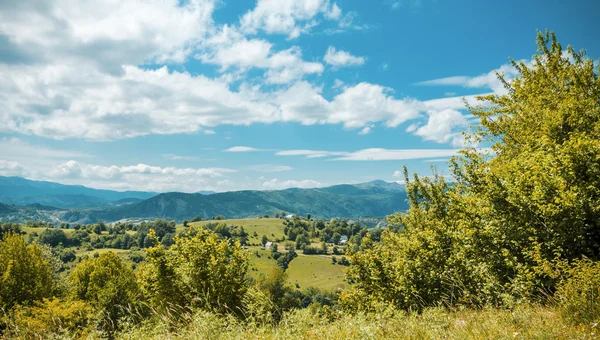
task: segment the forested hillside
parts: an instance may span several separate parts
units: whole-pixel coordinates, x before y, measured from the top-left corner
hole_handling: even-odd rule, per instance
[[[310,212],[313,216],[326,218],[337,217],[349,217],[384,216],[397,211],[407,210],[405,187],[398,184],[379,181],[352,185],[343,185],[312,189],[291,189],[272,191],[238,191],[209,194],[163,193],[145,200],[130,198],[110,202],[113,207],[93,209],[54,209],[41,207],[37,210],[30,207],[13,206],[12,213],[0,213],[0,220],[16,222],[23,222],[34,219],[54,222],[58,221],[73,223],[92,223],[100,219],[107,221],[115,221],[123,219],[148,219],[161,218],[174,219],[178,221],[198,215],[204,218],[221,215],[231,218],[246,218],[278,213],[282,211],[293,214],[305,215]]]

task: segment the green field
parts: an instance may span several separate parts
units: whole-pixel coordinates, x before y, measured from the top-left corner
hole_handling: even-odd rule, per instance
[[[303,255],[301,251],[298,251],[299,256],[292,261],[286,271],[288,275],[288,282],[293,285],[297,285],[302,289],[309,287],[314,287],[326,290],[331,290],[345,287],[343,271],[345,267],[338,265],[333,265],[331,261],[332,256],[318,255]],[[216,222],[223,222],[230,226],[243,226],[245,230],[249,235],[248,244],[257,244],[261,242],[262,235],[266,235],[270,240],[281,239],[285,236],[283,230],[284,229],[283,220],[272,218],[261,218],[259,219],[236,219],[217,221],[210,220],[191,223],[191,225],[200,226]],[[262,274],[268,275],[272,269],[277,267],[276,261],[270,258],[271,250],[264,250],[259,246],[249,246],[246,247],[251,254],[250,258],[249,273],[252,277],[257,278]],[[278,248],[279,252],[285,252],[284,243],[279,243]],[[315,240],[312,246],[320,248],[321,243]],[[176,227],[178,232],[184,230],[183,224]],[[260,257],[256,256],[257,251]],[[257,236],[253,236],[255,232]]]
[[[315,287],[327,290],[331,290],[345,287],[344,276],[343,270],[347,267],[336,264],[332,264],[331,256],[319,255],[307,255],[299,254],[299,256],[290,263],[287,271],[288,277],[288,281],[294,285],[298,284],[301,289],[308,287]]]
[[[284,227],[282,219],[268,218],[260,218],[258,219],[236,219],[216,221],[211,220],[189,223],[195,226],[202,226],[209,223],[222,222],[230,226],[243,227],[248,234],[248,246],[245,247],[250,254],[248,274],[257,280],[262,275],[268,275],[273,269],[278,267],[276,260],[271,258],[271,251],[259,246],[264,234],[271,240],[284,238]],[[302,289],[312,287],[329,290],[345,287],[343,268],[341,265],[333,265],[331,261],[331,255],[305,255],[298,249],[298,257],[293,260],[286,271],[289,283]],[[116,253],[124,260],[130,262],[128,255],[129,250],[106,248],[87,250],[74,248],[77,257],[87,256],[92,257],[94,253],[102,254],[111,251]],[[40,234],[47,228],[40,228],[22,227],[22,231],[28,235],[34,232]],[[284,242],[278,242],[278,252],[286,252]],[[312,246],[320,248],[321,244],[318,240],[313,240]],[[182,224],[175,227],[178,233],[185,229]],[[73,232],[73,229],[61,229],[67,234]],[[136,232],[128,231],[132,237]],[[99,236],[95,234],[89,235],[94,238]],[[333,247],[329,245],[330,253]],[[103,234],[107,234],[106,230]]]
[[[44,227],[39,228],[35,227],[21,227],[22,232],[23,232],[27,235],[29,235],[34,232],[38,234],[42,233],[44,230],[49,229]],[[68,234],[76,230],[72,229],[60,229],[62,230],[66,233]]]
[[[283,230],[284,227],[282,219],[268,218],[261,218],[259,219],[241,219],[219,220],[209,220],[190,223],[191,225],[198,226],[202,226],[210,223],[221,222],[225,223],[229,226],[239,226],[244,227],[245,231],[249,234],[249,243],[260,243],[263,234],[265,235],[271,240],[283,238],[284,235]],[[178,233],[184,229],[183,225],[178,225],[177,228]],[[256,231],[257,237],[253,236]]]

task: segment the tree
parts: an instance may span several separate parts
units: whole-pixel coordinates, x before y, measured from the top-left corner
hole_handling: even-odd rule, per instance
[[[341,235],[337,232],[334,232],[332,238],[332,242],[336,245],[338,245],[341,239]]]
[[[240,312],[241,302],[247,287],[246,275],[248,264],[248,253],[243,250],[239,242],[232,243],[225,239],[221,238],[213,232],[192,226],[189,230],[183,232],[174,239],[175,243],[168,249],[158,242],[154,247],[146,249],[146,265],[140,268],[138,274],[142,290],[149,299],[151,304],[157,308],[167,308],[173,306],[184,308],[194,307],[223,312]],[[156,240],[156,236],[152,230],[149,236]]]
[[[63,230],[59,229],[51,228],[53,229],[46,229],[39,235],[38,240],[41,244],[46,244],[52,247],[55,247],[62,243],[64,246],[68,245],[67,236]]]
[[[288,250],[285,254],[277,259],[277,263],[284,271],[288,268],[289,264],[292,260],[298,256],[293,247],[289,247],[289,248],[286,247]]]
[[[94,226],[93,224],[92,230],[94,233],[100,235],[102,233],[102,229],[103,230],[101,225],[99,224],[95,224]]]
[[[296,237],[296,249],[302,249],[304,246],[309,245],[310,245],[310,240],[307,238],[302,234]]]
[[[306,218],[306,220],[310,221],[311,219],[311,214],[309,213],[307,213]]]
[[[119,257],[113,252],[109,252],[98,256],[97,258],[84,260],[76,266],[74,270],[69,277],[72,287],[72,293],[76,298],[88,303],[101,313],[101,329],[107,331],[111,331],[117,328],[117,322],[119,318],[126,315],[126,309],[135,304],[138,299],[138,288],[135,276],[130,267],[121,261]]]
[[[186,219],[184,219],[183,222],[182,221],[184,227],[188,227],[189,225],[189,221]]]
[[[323,254],[327,254],[328,252],[328,247],[326,243],[324,242],[322,242],[321,245],[321,253]]]
[[[53,275],[53,271],[50,260],[41,247],[36,242],[26,246],[22,236],[12,233],[6,233],[0,241],[0,309],[9,309],[18,304],[28,304],[51,296],[55,287],[55,283]]]
[[[510,81],[498,73],[499,79],[506,89],[504,93],[480,97],[486,104],[468,108],[472,114],[480,118],[480,127],[466,139],[472,145],[482,144],[490,148],[468,147],[449,163],[454,182],[450,186],[442,176],[434,173],[433,178],[410,177],[405,169],[410,208],[406,214],[395,214],[388,217],[389,225],[402,227],[402,231],[387,230],[381,234],[381,244],[375,244],[368,235],[361,243],[364,251],[352,253],[353,266],[348,269],[348,279],[356,284],[342,295],[343,304],[351,308],[368,308],[372,301],[387,301],[403,308],[421,308],[426,305],[449,304],[504,304],[519,299],[543,299],[541,292],[554,291],[562,275],[562,266],[579,258],[600,259],[600,184],[600,68],[595,70],[593,61],[569,47],[565,51],[552,33],[538,33],[538,52],[530,64],[511,61],[519,76]]]
[[[267,236],[265,235],[263,235],[261,241],[261,242],[264,247],[269,240]]]

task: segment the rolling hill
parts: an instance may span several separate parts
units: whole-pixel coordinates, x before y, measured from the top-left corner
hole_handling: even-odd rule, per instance
[[[374,181],[366,183],[338,185],[324,188],[304,189],[296,188],[272,191],[260,191],[252,190],[215,193],[208,195],[197,193],[164,193],[142,200],[132,197],[111,201],[106,199],[127,195],[127,193],[104,191],[102,193],[107,204],[88,209],[81,206],[74,209],[54,204],[46,197],[59,198],[69,194],[60,193],[32,196],[20,195],[28,198],[28,203],[36,203],[45,206],[55,206],[62,209],[50,209],[43,207],[25,209],[16,205],[7,206],[6,210],[21,219],[25,218],[28,212],[34,210],[36,218],[48,214],[47,220],[83,223],[91,223],[101,219],[108,221],[115,221],[125,219],[146,219],[161,218],[174,219],[179,221],[197,216],[208,218],[218,215],[223,215],[229,218],[247,218],[282,212],[304,215],[308,213],[316,217],[347,217],[384,216],[397,211],[407,210],[406,195],[404,187],[396,183],[390,183],[383,181]],[[91,188],[67,186],[69,190],[82,195],[93,193]],[[8,217],[9,213],[0,214],[0,220],[16,220]],[[150,195],[152,193],[128,192],[134,196]],[[61,203],[67,200],[63,197]],[[103,197],[91,196],[102,199]]]
[[[153,192],[129,191],[119,191],[96,189],[86,187],[78,185],[65,185],[53,182],[31,180],[20,177],[4,177],[0,176],[0,202],[7,204],[20,205],[39,204],[61,208],[94,208],[107,207],[124,204],[122,202],[131,202],[131,200],[141,200],[149,198],[158,194]]]

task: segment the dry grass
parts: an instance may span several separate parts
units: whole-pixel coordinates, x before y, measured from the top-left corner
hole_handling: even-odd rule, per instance
[[[339,314],[330,314],[334,320],[329,322],[327,318],[316,315],[308,309],[293,312],[287,315],[278,326],[248,324],[202,312],[189,317],[187,326],[179,327],[171,327],[163,322],[135,326],[120,334],[118,338],[129,339],[520,339],[598,339],[598,331],[594,325],[571,325],[565,322],[557,311],[551,308],[534,306],[522,306],[510,311],[494,309],[478,310],[466,310],[451,312],[441,308],[426,309],[421,315],[384,312],[377,314],[351,316]]]

